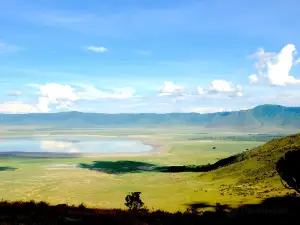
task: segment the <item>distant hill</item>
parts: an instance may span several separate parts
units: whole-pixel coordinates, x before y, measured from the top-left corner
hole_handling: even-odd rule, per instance
[[[226,130],[249,131],[261,130],[262,131],[275,131],[300,129],[300,107],[286,107],[278,105],[261,105],[252,109],[232,112],[224,112],[204,114],[196,113],[174,113],[160,114],[150,113],[128,114],[111,114],[74,112],[44,113],[20,114],[0,114],[0,126],[21,125],[33,125],[46,127],[77,128],[108,127],[133,127],[166,126],[198,126],[208,130]]]

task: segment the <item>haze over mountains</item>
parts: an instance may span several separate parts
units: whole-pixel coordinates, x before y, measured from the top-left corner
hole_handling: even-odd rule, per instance
[[[192,113],[176,113],[158,114],[150,113],[128,114],[111,114],[93,113],[75,112],[43,113],[21,114],[0,114],[0,125],[4,126],[30,125],[53,128],[81,128],[104,127],[136,127],[163,126],[167,128],[167,126],[198,126],[204,129],[210,130],[227,131],[231,130],[244,131],[273,131],[296,130],[300,129],[300,107],[286,107],[278,105],[261,105],[252,109],[230,112],[223,112],[206,114]]]

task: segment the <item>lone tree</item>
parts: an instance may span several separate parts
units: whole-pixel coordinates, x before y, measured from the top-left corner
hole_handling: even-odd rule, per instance
[[[300,149],[296,150],[287,152],[284,156],[279,159],[279,160],[276,164],[276,170],[279,174],[281,178],[282,183],[286,188],[293,189],[299,193],[300,195]]]
[[[132,192],[128,194],[125,198],[125,207],[126,205],[129,209],[130,210],[134,211],[138,211],[142,209],[144,205],[144,204],[140,197],[141,192]]]

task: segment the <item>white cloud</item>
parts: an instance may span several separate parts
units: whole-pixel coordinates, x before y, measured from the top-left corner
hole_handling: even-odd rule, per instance
[[[223,80],[213,80],[211,83],[210,87],[205,89],[201,87],[199,87],[197,88],[197,92],[199,95],[210,94],[226,94],[231,97],[239,97],[243,96],[242,88],[240,85],[236,85],[229,81]]]
[[[49,84],[39,86],[41,94],[43,97],[47,97],[48,98],[50,102],[54,102],[55,103],[60,100],[67,100],[74,101],[78,100],[78,96],[76,95],[75,90],[69,85],[65,84],[51,83],[47,83]]]
[[[132,87],[116,88],[113,89],[109,92],[100,90],[91,85],[77,85],[83,88],[85,90],[77,92],[79,99],[88,100],[108,99],[122,99],[133,98],[135,93],[135,89],[131,88]]]
[[[249,76],[248,79],[250,84],[253,84],[258,82],[258,78],[256,74],[253,74]]]
[[[57,104],[59,109],[66,108],[63,106],[69,106],[73,104],[71,103],[79,99],[74,89],[69,85],[65,85],[54,83],[49,83],[45,85],[38,85],[39,90],[40,88],[40,93],[39,102],[37,106],[41,112],[49,112],[50,110],[50,104]]]
[[[294,77],[289,75],[290,70],[291,70],[293,63],[293,54],[296,49],[294,45],[288,44],[290,45],[285,46],[277,56],[276,62],[272,63],[273,62],[268,62],[268,71],[267,76],[271,85],[277,85],[281,86],[290,85],[300,85],[300,80],[296,80]]]
[[[100,53],[103,53],[108,51],[108,49],[102,46],[90,46],[86,47],[87,50]]]
[[[300,58],[299,58],[295,60],[295,64],[300,64]]]
[[[108,98],[108,94],[107,93],[100,90],[91,85],[77,85],[82,88],[83,88],[83,91],[79,91],[78,94],[79,98],[81,99],[90,100],[94,100],[100,98]]]
[[[109,91],[103,91],[98,89],[91,85],[75,85],[83,90],[79,90],[75,87],[67,84],[51,83],[47,84],[43,85],[32,84],[28,86],[38,88],[40,91],[40,96],[38,100],[37,108],[38,108],[40,112],[47,112],[51,111],[51,105],[55,105],[56,109],[71,109],[75,101],[82,100],[88,100],[111,99],[124,99],[131,98],[135,97],[135,90],[129,87],[119,88],[115,88]]]
[[[117,88],[111,89],[114,91],[110,94],[110,98],[121,99],[126,99],[134,97],[134,96],[136,92],[134,88],[130,87],[124,87],[122,88]]]
[[[178,95],[182,95],[185,91],[184,87],[179,85],[177,85],[170,81],[164,81],[163,87],[160,90],[159,96],[163,96]]]
[[[206,90],[205,92],[204,88],[200,87],[197,87],[197,92],[199,95],[203,95],[206,94]]]
[[[72,109],[73,111],[73,106],[72,108],[73,102],[71,101],[63,101],[65,102],[61,102],[58,106],[57,104],[55,108],[58,110],[62,110],[64,109],[68,110]]]
[[[272,61],[276,57],[276,53],[274,52],[265,52],[263,48],[260,48],[257,52],[249,56],[249,58],[257,59],[257,62],[255,63],[255,67],[257,70],[258,75],[262,75],[263,71],[266,67],[268,63],[268,62]]]
[[[40,112],[46,112],[44,113],[51,111],[50,106],[49,108],[50,103],[49,99],[46,97],[39,97],[38,102],[37,108],[38,108]]]
[[[35,106],[21,102],[22,101],[11,101],[9,102],[5,102],[1,104],[0,105],[0,112],[3,113],[9,113],[7,114],[16,113],[33,113],[38,112],[37,108]]]
[[[294,61],[294,54],[296,50],[295,45],[291,44],[287,44],[278,54],[274,53],[270,53],[266,52],[262,49],[258,52],[253,55],[258,61],[255,65],[257,72],[257,76],[264,77],[268,79],[270,85],[277,86],[300,85],[300,80],[297,79],[289,74],[292,68],[292,66],[296,64],[298,60]]]
[[[20,91],[12,91],[8,92],[8,95],[11,96],[21,96],[22,94],[22,92]]]
[[[240,91],[242,89],[240,85],[235,85],[231,82],[224,80],[213,80],[209,89],[209,91],[219,93],[234,93]]]
[[[234,96],[238,97],[242,97],[243,96],[243,92],[237,91],[239,92],[236,92]]]

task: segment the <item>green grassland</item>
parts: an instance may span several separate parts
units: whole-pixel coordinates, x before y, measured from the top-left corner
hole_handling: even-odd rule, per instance
[[[141,191],[143,200],[148,208],[161,209],[171,211],[185,210],[188,204],[196,202],[205,202],[213,204],[219,202],[224,204],[237,205],[243,203],[256,202],[269,195],[278,195],[286,191],[281,185],[279,179],[274,177],[266,182],[257,182],[251,190],[250,184],[237,184],[237,174],[232,172],[225,176],[227,171],[216,172],[204,174],[195,172],[177,173],[164,173],[152,171],[131,171],[120,174],[113,174],[74,166],[82,164],[93,166],[95,161],[100,162],[108,162],[113,165],[117,161],[133,161],[141,164],[146,163],[157,166],[180,165],[201,165],[215,162],[219,159],[262,145],[263,141],[257,141],[250,134],[220,133],[199,133],[195,128],[183,129],[119,129],[57,130],[53,131],[45,130],[12,130],[2,129],[0,133],[3,138],[10,137],[36,135],[94,135],[135,138],[139,138],[160,147],[161,155],[83,157],[79,158],[26,158],[0,157],[0,198],[7,200],[29,200],[33,199],[37,201],[43,200],[53,204],[65,203],[77,205],[81,203],[91,207],[114,208],[124,208],[124,197],[128,192]],[[246,190],[242,189],[243,185],[247,186]],[[235,136],[234,141],[230,137]],[[208,137],[213,137],[211,141]]]

